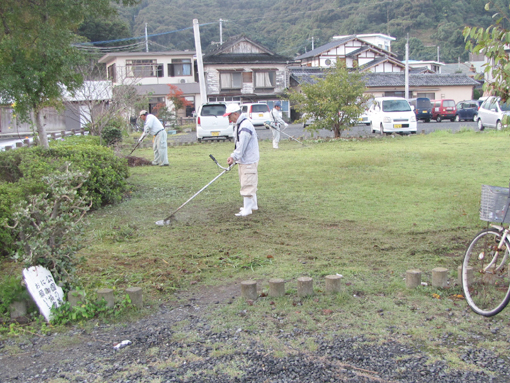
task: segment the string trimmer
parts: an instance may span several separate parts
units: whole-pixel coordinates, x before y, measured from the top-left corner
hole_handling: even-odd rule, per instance
[[[227,167],[222,167],[212,155],[208,155],[223,171],[219,174],[212,180],[206,185],[197,192],[166,218],[162,220],[156,221],[156,225],[160,226],[169,225],[177,212],[197,196],[209,186],[224,174],[232,169],[236,164],[235,163]]]
[[[297,142],[306,147],[308,146],[306,145],[300,141],[288,134],[280,130],[280,133],[285,135],[289,137],[291,139]],[[265,123],[264,121],[264,126],[273,130],[278,130],[277,128],[273,126],[273,125],[270,121],[266,121]]]

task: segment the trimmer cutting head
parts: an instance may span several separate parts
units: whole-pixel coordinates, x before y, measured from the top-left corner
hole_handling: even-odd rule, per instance
[[[171,220],[169,219],[165,219],[163,220],[159,220],[155,222],[156,225],[161,226],[169,225],[171,224]]]

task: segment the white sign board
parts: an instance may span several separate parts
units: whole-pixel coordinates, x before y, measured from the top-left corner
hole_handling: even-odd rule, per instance
[[[50,271],[41,266],[33,266],[23,270],[23,274],[27,288],[33,299],[39,308],[41,313],[49,323],[50,320],[50,311],[53,306],[58,307],[62,303],[64,295],[62,288],[56,284]]]

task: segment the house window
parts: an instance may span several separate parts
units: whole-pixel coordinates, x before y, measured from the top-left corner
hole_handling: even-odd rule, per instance
[[[386,91],[384,95],[386,97],[404,97],[404,91]]]
[[[169,77],[186,76],[190,76],[192,75],[191,66],[191,59],[174,59],[173,58],[172,63],[168,64],[168,73]]]
[[[430,100],[434,100],[435,98],[435,93],[418,93],[417,92],[416,97],[429,98]]]
[[[126,64],[127,72],[128,77],[163,77],[163,64],[157,64],[157,60],[153,59],[143,59],[141,60],[126,60]]]
[[[275,82],[276,72],[274,71],[270,71],[266,72],[255,72],[255,88],[274,88],[275,86]]]
[[[116,82],[115,76],[116,72],[116,68],[115,64],[113,64],[109,66],[108,65],[107,72],[108,79],[112,81],[112,82]]]
[[[149,100],[149,113],[156,115],[158,115],[158,113],[161,108],[166,106],[165,97],[150,97]]]
[[[240,72],[221,72],[220,75],[220,81],[221,89],[241,89],[242,85],[242,73]]]

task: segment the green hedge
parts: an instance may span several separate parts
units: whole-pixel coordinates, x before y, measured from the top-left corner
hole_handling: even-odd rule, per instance
[[[44,149],[40,147],[26,148],[19,148],[15,150],[0,152],[0,220],[10,217],[13,205],[31,195],[46,192],[51,193],[51,190],[46,190],[46,185],[40,180],[43,176],[48,175],[56,171],[65,169],[66,163],[71,163],[71,169],[91,172],[90,176],[80,189],[80,194],[91,198],[93,210],[108,204],[120,202],[127,189],[127,180],[129,173],[126,159],[117,157],[111,149],[106,147],[97,145],[96,140],[84,139],[80,144],[78,140],[63,141],[52,145],[51,149]],[[10,230],[2,226],[0,230],[0,246],[3,256],[12,251],[13,240],[10,234]]]

